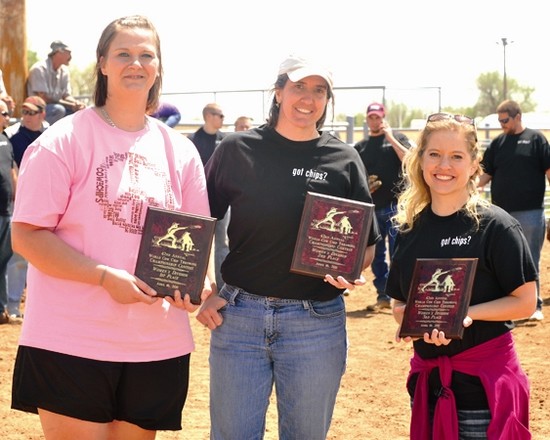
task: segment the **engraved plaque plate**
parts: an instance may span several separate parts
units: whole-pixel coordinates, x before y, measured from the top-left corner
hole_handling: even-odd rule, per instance
[[[201,304],[200,296],[203,289],[215,227],[216,219],[152,207],[148,207],[135,272],[136,276],[147,283],[157,291],[158,296],[173,296],[176,289],[180,290],[182,296],[188,292],[193,304]]]
[[[423,337],[424,333],[430,332],[435,328],[444,332],[446,337],[450,339],[461,339],[464,331],[463,320],[466,316],[470,302],[474,277],[478,258],[458,258],[456,259],[417,259],[409,292],[408,298],[400,331],[400,336]]]
[[[360,278],[374,211],[374,204],[310,192],[308,192],[306,198],[291,267],[291,272],[322,278],[328,273],[335,278],[340,275],[351,281]]]

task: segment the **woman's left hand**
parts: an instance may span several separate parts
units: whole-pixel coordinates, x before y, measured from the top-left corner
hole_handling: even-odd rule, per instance
[[[361,274],[360,278],[353,281],[354,282],[347,281],[344,277],[340,276],[336,278],[329,274],[326,274],[324,280],[324,281],[329,283],[334,286],[340,289],[344,289],[353,290],[358,286],[365,285],[366,281],[363,275]]]
[[[197,310],[206,299],[211,296],[213,292],[212,285],[210,282],[208,277],[205,277],[204,285],[201,294],[201,304],[194,304],[191,302],[190,295],[186,294],[182,297],[180,290],[175,290],[174,294],[174,298],[168,297],[164,298],[172,305],[178,308],[184,309],[191,313]]]
[[[182,298],[181,292],[179,290],[175,290],[174,294],[174,298],[167,296],[163,298],[171,304],[171,305],[181,309],[183,309],[191,313],[198,309],[200,305],[192,304],[189,294],[185,294]]]
[[[437,346],[447,345],[453,340],[445,338],[445,333],[437,329],[433,329],[431,333],[425,332],[423,337],[424,342],[433,344]],[[463,325],[465,328],[470,326],[473,321],[469,316],[466,316],[463,321]]]

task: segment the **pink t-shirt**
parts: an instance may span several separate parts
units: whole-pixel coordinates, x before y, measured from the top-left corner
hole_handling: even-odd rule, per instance
[[[84,254],[106,265],[133,273],[147,206],[151,205],[201,215],[210,215],[203,167],[196,148],[187,138],[151,117],[143,130],[131,133],[109,126],[91,109],[86,109],[55,123],[27,149],[21,165],[13,221],[52,228],[61,239]],[[172,307],[162,299],[151,305],[140,303],[127,305],[115,302],[103,287],[48,276],[29,264],[27,298],[20,344],[92,359],[114,361],[149,361],[167,359],[187,354],[194,349],[188,314],[183,310]]]

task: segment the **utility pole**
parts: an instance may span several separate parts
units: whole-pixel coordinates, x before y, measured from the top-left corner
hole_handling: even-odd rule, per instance
[[[15,116],[19,116],[19,108],[25,97],[25,85],[28,73],[27,56],[26,19],[26,0],[0,0],[0,68],[3,73],[4,82],[8,93],[14,98],[16,105]]]
[[[514,42],[512,41],[509,42],[507,38],[502,36],[501,40],[503,48],[503,100],[506,100],[508,92],[507,87],[507,83],[506,64],[506,47],[509,43],[510,44]],[[497,44],[501,44],[499,43],[497,42]]]

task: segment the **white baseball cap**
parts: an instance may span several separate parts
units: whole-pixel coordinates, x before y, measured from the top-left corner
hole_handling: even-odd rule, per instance
[[[281,75],[286,73],[291,81],[295,82],[299,81],[308,76],[319,76],[326,80],[331,90],[333,87],[333,80],[332,73],[328,68],[302,57],[291,55],[280,64],[278,75]]]

